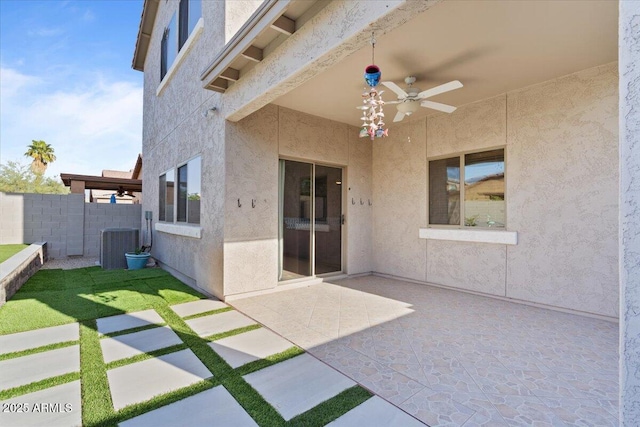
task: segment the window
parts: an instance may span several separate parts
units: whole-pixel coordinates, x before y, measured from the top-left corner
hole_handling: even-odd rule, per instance
[[[484,227],[505,228],[505,173],[504,148],[480,152],[463,154],[458,156],[429,161],[429,225],[452,225],[470,227]]]
[[[201,16],[201,0],[180,0],[179,8],[180,20],[179,50],[181,49],[192,32]]]
[[[177,222],[192,224],[200,224],[201,175],[201,157],[196,157],[177,168],[177,185],[175,185],[176,178],[175,169],[172,169],[159,177],[159,221],[174,222],[174,216]]]
[[[175,199],[174,195],[175,179],[174,177],[175,173],[173,169],[160,176],[159,185],[159,221],[173,222],[174,199]]]
[[[201,16],[201,0],[180,0],[177,20],[175,12],[172,17],[169,24],[164,31],[161,43],[161,81],[162,81],[178,56],[178,52],[182,49],[190,35],[193,31]]]
[[[176,58],[178,50],[177,39],[176,17],[174,13],[169,24],[165,29],[161,43],[161,81],[165,76]]]

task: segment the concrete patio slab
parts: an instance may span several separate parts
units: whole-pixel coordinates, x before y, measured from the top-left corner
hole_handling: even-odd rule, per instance
[[[171,427],[181,425],[193,427],[226,426],[249,427],[258,426],[255,422],[222,385],[216,387],[205,391],[123,422],[118,425],[122,427],[145,427],[149,426],[160,427]]]
[[[99,334],[106,334],[149,325],[165,323],[159,314],[152,309],[102,318],[96,320]]]
[[[326,426],[337,427],[350,427],[360,425],[370,427],[420,427],[425,425],[396,407],[377,396],[374,396]]]
[[[11,359],[0,361],[0,390],[4,390],[72,372],[78,372],[80,369],[80,358],[78,345],[71,346],[58,349]]]
[[[234,310],[193,319],[186,321],[187,325],[197,334],[202,337],[205,337],[256,324],[252,319]]]
[[[256,360],[263,359],[271,355],[282,352],[294,346],[292,343],[269,330],[264,328],[255,330],[222,339],[209,344],[232,368],[236,368]]]
[[[212,376],[210,372],[194,354],[191,350],[184,350],[107,371],[107,375],[115,411],[119,410],[129,405],[145,401],[157,395],[162,394],[188,386]]]
[[[217,310],[228,307],[228,305],[223,302],[217,300],[205,299],[200,299],[202,300],[193,301],[176,305],[170,307],[173,311],[181,317],[185,317],[210,311]]]
[[[11,353],[68,341],[75,341],[79,339],[79,327],[77,322],[69,324],[23,332],[0,336],[0,354]]]
[[[100,342],[105,363],[109,363],[113,361],[131,357],[148,352],[168,347],[182,343],[182,341],[170,327],[166,326],[114,337],[101,339]]]
[[[244,376],[245,380],[251,385],[287,420],[306,411],[331,398],[348,388],[356,385],[356,383],[308,354],[304,354]]]
[[[2,408],[14,409],[10,411],[1,410],[0,415],[0,425],[5,426],[37,427],[42,426],[58,427],[78,426],[82,425],[81,394],[80,380],[68,383],[24,395],[11,399],[0,401]],[[22,412],[18,412],[18,408],[22,408]]]

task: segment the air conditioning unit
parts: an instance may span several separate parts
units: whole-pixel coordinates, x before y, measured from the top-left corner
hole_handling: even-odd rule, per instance
[[[127,267],[125,256],[125,252],[133,252],[139,245],[139,230],[132,228],[107,228],[100,231],[100,263],[103,269],[123,269]]]

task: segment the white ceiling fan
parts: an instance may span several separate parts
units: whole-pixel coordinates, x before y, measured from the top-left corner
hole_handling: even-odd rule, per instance
[[[398,95],[398,100],[384,103],[387,104],[398,104],[398,111],[392,122],[397,122],[402,121],[405,115],[410,115],[416,111],[420,106],[433,109],[447,113],[451,113],[456,110],[456,107],[440,103],[427,100],[427,98],[463,87],[462,83],[457,80],[452,81],[424,91],[412,86],[416,80],[412,75],[403,79],[408,86],[406,90],[401,89],[398,85],[390,81],[380,83],[388,88]]]

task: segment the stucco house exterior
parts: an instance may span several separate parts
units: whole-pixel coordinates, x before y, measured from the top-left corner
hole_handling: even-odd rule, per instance
[[[143,211],[152,211],[155,227],[153,254],[160,264],[185,281],[223,300],[340,275],[376,274],[619,321],[621,325],[621,421],[639,416],[632,403],[640,385],[638,376],[640,283],[638,218],[640,153],[638,99],[640,76],[638,42],[639,8],[636,2],[595,1],[519,2],[265,0],[255,1],[145,0],[132,67],[144,72],[143,177]],[[401,84],[406,76],[416,76],[422,90],[458,79],[465,87],[433,99],[458,107],[449,115],[424,108],[395,124],[395,105],[385,105],[388,138],[359,138],[363,69],[375,60],[385,79]],[[391,102],[396,96],[388,90],[382,98]]]

